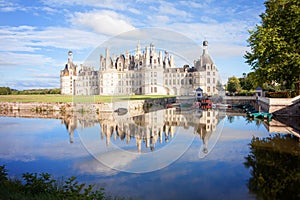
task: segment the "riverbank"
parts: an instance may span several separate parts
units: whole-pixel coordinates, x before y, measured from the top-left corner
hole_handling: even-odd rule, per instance
[[[115,97],[111,97],[111,102],[99,102],[92,97],[91,99],[85,98],[86,99],[81,98],[73,97],[74,102],[38,102],[43,98],[41,98],[35,102],[0,102],[0,110],[2,114],[9,111],[12,112],[27,111],[36,113],[45,112],[57,112],[61,113],[72,112],[84,112],[91,113],[108,112],[112,112],[119,108],[125,108],[132,112],[141,112],[150,108],[159,107],[165,107],[167,103],[175,101],[175,97],[169,97],[159,98],[159,96],[153,96],[145,99],[137,100],[142,97],[142,96],[135,96],[135,98]]]
[[[256,109],[272,113],[273,115],[280,116],[292,117],[296,117],[300,116],[300,96],[299,96],[292,98],[269,98],[265,97],[247,96],[225,96],[223,100],[227,104],[239,104],[252,103],[256,108]]]

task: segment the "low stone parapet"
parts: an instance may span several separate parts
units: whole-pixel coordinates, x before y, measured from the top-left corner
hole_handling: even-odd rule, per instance
[[[300,96],[293,98],[274,98],[258,97],[258,98],[259,106],[260,104],[262,110],[265,111],[272,113],[276,115],[295,116],[300,116]]]

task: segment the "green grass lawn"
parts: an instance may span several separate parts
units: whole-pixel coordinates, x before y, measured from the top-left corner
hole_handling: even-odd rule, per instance
[[[143,95],[121,96],[101,96],[97,95],[93,96],[81,96],[59,95],[0,95],[0,102],[36,102],[53,103],[60,102],[64,103],[67,102],[87,102],[91,103],[96,102],[98,103],[103,102],[109,102],[133,100],[140,100],[158,98],[174,97],[175,96],[165,95]]]

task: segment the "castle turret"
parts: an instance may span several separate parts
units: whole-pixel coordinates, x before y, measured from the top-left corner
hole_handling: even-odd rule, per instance
[[[170,66],[169,63],[169,56],[167,51],[165,51],[164,63],[164,67],[167,68]]]
[[[140,42],[138,42],[136,49],[136,56],[139,56],[141,54],[140,47]]]
[[[159,51],[159,63],[162,67],[163,63],[163,60],[162,51]]]
[[[111,67],[111,61],[109,48],[106,48],[105,53],[105,68],[108,69]]]
[[[174,59],[173,55],[170,55],[170,67],[173,68],[174,66]]]
[[[74,52],[70,51],[68,53],[68,63],[72,63],[73,61],[73,53]]]
[[[201,66],[212,65],[213,63],[213,62],[208,52],[208,41],[203,41],[203,53],[201,57],[200,58],[201,62]]]
[[[145,52],[146,50],[145,57],[145,64],[147,67],[150,63],[150,55],[149,48],[147,47],[145,47]]]

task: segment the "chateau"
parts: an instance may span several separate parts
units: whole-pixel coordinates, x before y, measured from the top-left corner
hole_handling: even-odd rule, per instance
[[[80,65],[80,68],[73,63],[73,56],[71,51],[68,52],[69,57],[64,69],[60,73],[61,94],[72,95],[130,95],[134,94],[155,95],[177,95],[179,96],[194,95],[196,90],[200,90],[206,95],[210,96],[218,94],[219,73],[216,66],[208,53],[208,41],[203,41],[203,52],[201,56],[194,61],[194,66],[185,65],[182,67],[175,67],[174,57],[166,51],[164,53],[161,51],[157,52],[154,45],[151,44],[142,51],[139,42],[133,55],[127,52],[115,58],[111,58],[109,49],[106,48],[104,56],[100,54],[100,65],[98,71],[93,67]]]

